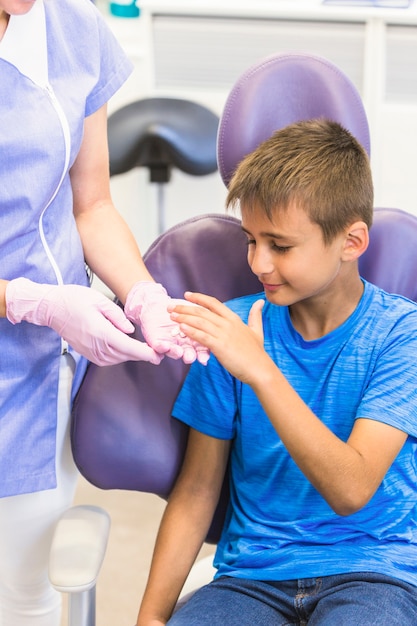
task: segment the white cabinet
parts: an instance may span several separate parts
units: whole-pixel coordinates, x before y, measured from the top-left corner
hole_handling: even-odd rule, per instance
[[[338,7],[323,6],[319,0],[254,0],[250,1],[220,0],[139,0],[142,16],[136,20],[118,20],[118,36],[130,55],[140,56],[140,77],[137,81],[137,96],[158,94],[194,99],[220,113],[227,95],[235,80],[249,65],[272,53],[290,51],[304,51],[324,56],[338,65],[354,82],[362,96],[370,123],[372,147],[372,164],[375,186],[375,204],[379,206],[396,206],[417,214],[417,177],[415,172],[417,161],[417,4],[408,9],[389,9]],[[217,175],[193,180],[175,172],[168,194],[168,223],[172,224],[193,214],[211,211],[223,211],[225,193]],[[129,101],[133,92],[126,92]],[[126,38],[122,33],[126,26]]]

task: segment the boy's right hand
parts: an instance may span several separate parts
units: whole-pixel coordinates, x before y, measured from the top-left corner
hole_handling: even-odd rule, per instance
[[[214,297],[198,293],[185,292],[186,300],[200,306],[191,307],[177,306],[171,314],[174,320],[180,324],[180,329],[193,340],[206,346],[229,372],[233,376],[245,383],[249,384],[261,375],[262,358],[270,360],[264,349],[264,341],[262,315],[264,300],[260,299],[253,304],[249,314],[248,323],[244,323],[239,316]],[[258,367],[253,367],[255,362]]]

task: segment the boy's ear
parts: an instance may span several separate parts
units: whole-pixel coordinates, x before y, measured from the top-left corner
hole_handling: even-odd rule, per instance
[[[344,244],[342,256],[342,260],[347,261],[353,261],[359,258],[366,250],[369,244],[369,233],[367,225],[361,221],[353,223],[347,231],[347,233]]]

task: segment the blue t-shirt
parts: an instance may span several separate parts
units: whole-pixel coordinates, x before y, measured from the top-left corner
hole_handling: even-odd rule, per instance
[[[217,576],[225,575],[260,580],[282,580],[324,576],[340,573],[366,571],[379,572],[417,585],[417,365],[417,305],[402,297],[391,295],[366,282],[364,293],[355,311],[339,328],[317,340],[305,341],[291,324],[288,308],[266,303],[263,310],[263,320],[266,350],[294,388],[315,414],[344,442],[348,439],[356,417],[382,421],[409,434],[406,442],[371,501],[359,511],[349,516],[338,516],[298,468],[282,443],[251,388],[232,377],[212,355],[207,366],[193,365],[175,405],[173,415],[195,429],[215,438],[232,440],[230,467],[231,498],[225,524],[215,557]],[[251,306],[260,294],[231,301],[227,304],[246,322]]]

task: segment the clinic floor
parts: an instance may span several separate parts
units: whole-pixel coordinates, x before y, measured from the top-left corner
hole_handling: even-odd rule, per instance
[[[93,504],[106,509],[112,519],[109,543],[97,587],[97,626],[131,626],[135,625],[139,601],[145,585],[156,533],[165,504],[163,500],[154,495],[117,491],[102,491],[87,483],[84,479],[80,479],[75,504]],[[66,601],[64,596],[64,605],[62,626],[67,626]],[[201,557],[213,551],[212,546],[203,546]]]

